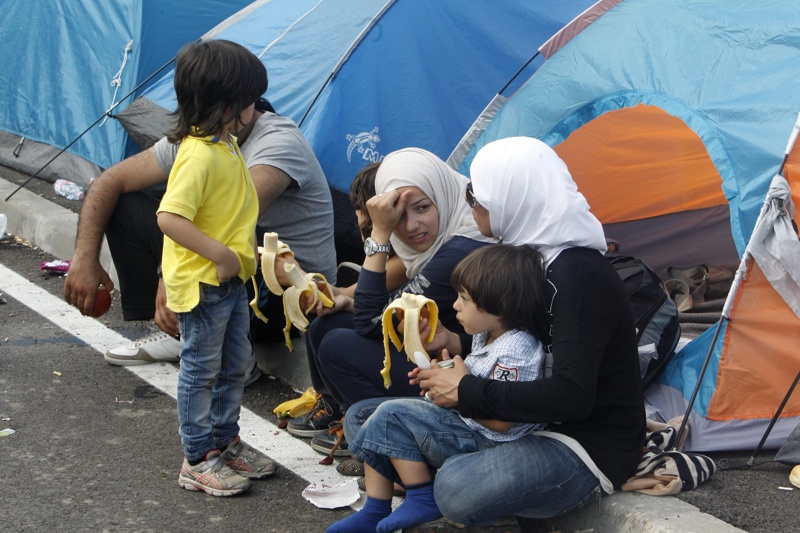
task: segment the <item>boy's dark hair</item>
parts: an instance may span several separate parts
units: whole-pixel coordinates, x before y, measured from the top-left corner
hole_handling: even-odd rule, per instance
[[[183,46],[178,53],[176,60],[174,84],[178,105],[176,111],[171,114],[176,120],[176,125],[168,134],[168,141],[176,143],[188,135],[205,136],[218,134],[226,123],[238,118],[242,111],[255,102],[265,93],[268,85],[266,68],[257,57],[244,47],[231,41],[213,39],[206,41],[198,41]]]
[[[349,195],[350,200],[354,208],[362,212],[365,216],[364,220],[358,226],[364,240],[371,235],[372,227],[372,223],[369,217],[366,202],[376,194],[375,187],[375,178],[381,162],[379,161],[367,165],[358,172],[351,183]]]
[[[547,330],[547,318],[544,291],[545,277],[543,257],[537,249],[528,245],[493,244],[484,246],[472,252],[457,265],[451,277],[451,283],[457,291],[467,293],[478,308],[499,317],[502,325],[508,330],[517,329],[526,330],[542,341]]]

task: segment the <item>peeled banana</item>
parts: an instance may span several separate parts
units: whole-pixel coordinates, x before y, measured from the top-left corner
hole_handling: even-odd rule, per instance
[[[261,259],[262,274],[265,282],[270,292],[279,296],[283,294],[284,290],[277,279],[275,271],[275,261],[277,257],[294,257],[293,253],[287,245],[278,239],[278,234],[273,232],[265,232],[263,239],[264,246],[259,248],[259,252]]]
[[[331,287],[323,275],[316,273],[310,273],[303,276],[294,263],[285,263],[284,268],[291,285],[284,290],[283,297],[283,302],[286,325],[283,331],[286,345],[291,352],[294,348],[290,338],[290,329],[292,325],[301,331],[305,331],[309,324],[307,317],[308,312],[316,306],[320,300],[326,308],[334,308],[333,292]],[[303,297],[307,298],[309,303],[306,309],[301,309],[301,301]],[[317,282],[321,282],[323,289],[319,289]]]
[[[275,258],[282,256],[294,257],[293,253],[290,249],[288,245],[278,240],[278,234],[271,232],[265,232],[263,240],[265,246],[257,248],[261,259],[262,275],[268,288],[272,293],[281,296],[284,291],[277,279],[275,272]],[[250,303],[256,317],[266,323],[269,321],[266,317],[260,310],[257,303],[258,299],[259,289],[255,275],[251,279],[253,283],[255,296]]]
[[[423,309],[428,309],[428,323],[431,329],[424,342],[431,342],[435,334],[438,323],[438,307],[435,301],[420,295],[404,293],[400,297],[388,305],[384,311],[382,321],[385,353],[384,366],[380,373],[384,381],[384,386],[388,389],[391,385],[390,371],[391,366],[389,339],[399,351],[403,347],[409,361],[416,363],[414,352],[419,352],[430,360],[430,356],[424,348],[419,329],[420,314]],[[392,317],[396,309],[403,309],[404,339],[401,341],[394,327]]]

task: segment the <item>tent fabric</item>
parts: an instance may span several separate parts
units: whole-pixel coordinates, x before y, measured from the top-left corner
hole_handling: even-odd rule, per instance
[[[269,88],[265,96],[279,113],[297,122],[315,152],[332,187],[345,192],[356,173],[368,163],[380,160],[393,150],[413,146],[424,148],[446,159],[474,119],[547,39],[593,3],[587,0],[548,1],[544,2],[473,0],[468,5],[442,0],[274,0],[254,4],[247,12],[211,30],[205,38],[224,38],[239,42],[259,56],[268,68]],[[166,111],[175,109],[171,73],[166,74],[141,96]],[[129,128],[147,128],[147,116],[138,121],[127,120]],[[147,132],[151,142],[164,133],[156,128]],[[530,72],[541,64],[540,59],[530,64]]]
[[[489,140],[515,134],[536,137],[555,147],[582,125],[606,112],[641,104],[655,105],[681,120],[699,136],[723,181],[723,192],[734,207],[731,213],[732,232],[739,254],[743,253],[769,181],[776,172],[800,105],[800,95],[793,91],[794,71],[800,64],[798,25],[800,5],[784,0],[773,0],[755,4],[741,0],[728,2],[725,10],[716,2],[626,0],[613,7],[553,55],[501,110],[459,168],[466,173],[474,153]],[[759,102],[758,106],[743,107],[743,102]]]
[[[800,293],[796,290],[800,283],[800,245],[796,230],[791,224],[795,211],[788,182],[778,174],[773,179],[758,221],[752,235],[748,250],[761,268],[765,276],[778,293],[782,294],[784,299],[797,317],[800,318]]]
[[[102,119],[105,112],[161,66],[169,61],[183,44],[196,39],[227,16],[248,4],[249,0],[195,0],[188,10],[185,3],[174,0],[119,0],[112,2],[101,0],[31,2],[24,0],[3,0],[0,4],[1,35],[3,53],[0,57],[0,91],[4,96],[4,105],[0,109],[0,164],[25,172],[34,173],[94,123]],[[127,134],[115,120],[107,119],[93,127],[40,175],[52,181],[62,176],[85,186],[99,171],[122,159],[126,153]],[[126,100],[116,110],[124,108],[131,102]]]
[[[547,142],[561,155],[608,236],[622,243],[621,253],[641,257],[658,271],[664,266],[737,264],[745,260],[729,299],[730,316],[697,337],[687,341],[645,393],[650,417],[663,421],[685,413],[707,355],[709,363],[693,406],[686,450],[715,451],[755,448],[800,366],[800,320],[793,309],[800,294],[798,239],[790,220],[796,217],[789,200],[797,201],[800,147],[790,154],[786,184],[777,186],[784,201],[767,202],[764,215],[760,215],[800,109],[800,93],[795,86],[793,73],[800,69],[800,5],[790,0],[769,0],[755,4],[741,0],[655,2],[648,0],[602,1],[571,25],[580,31],[566,29],[546,62],[499,108],[471,146],[458,146],[451,161],[466,175],[475,152],[492,140],[524,134]],[[789,399],[765,446],[777,448],[800,421],[800,397]]]

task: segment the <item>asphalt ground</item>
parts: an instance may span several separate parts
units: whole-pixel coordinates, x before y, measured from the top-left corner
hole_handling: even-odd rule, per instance
[[[244,531],[323,531],[326,525],[352,512],[347,508],[336,510],[319,509],[302,498],[301,491],[313,480],[334,484],[346,478],[315,465],[322,456],[304,448],[307,441],[290,438],[302,459],[285,459],[275,477],[257,482],[248,494],[232,498],[215,498],[178,489],[176,478],[181,456],[173,398],[157,383],[158,366],[176,371],[172,364],[148,365],[138,372],[109,365],[102,360],[102,347],[79,338],[80,332],[55,324],[63,321],[63,278],[40,271],[42,261],[56,259],[30,243],[13,239],[0,244],[0,264],[56,299],[28,295],[20,300],[4,293],[0,311],[0,429],[12,428],[17,432],[0,438],[0,469],[2,473],[0,531],[40,531],[46,528],[64,531],[141,531],[238,529]],[[735,528],[750,532],[800,531],[796,518],[799,490],[787,490],[790,466],[769,462],[775,450],[763,450],[757,457],[756,466],[735,470],[718,470],[707,483],[671,499],[619,493],[604,500],[601,511],[592,515],[593,531],[731,531]],[[257,419],[252,428],[262,433],[260,440],[287,436],[276,427],[272,407],[298,393],[279,379],[264,378],[246,390],[243,405]],[[95,322],[114,334],[133,340],[152,330],[147,324],[122,321],[116,299],[109,313]],[[34,178],[25,189],[73,212],[81,205],[55,195],[51,184]],[[747,461],[753,450],[737,453],[709,454],[714,460]],[[553,526],[533,522],[521,524],[519,531],[556,531]],[[0,167],[0,175],[12,183],[20,183],[27,177]],[[600,520],[618,505],[627,520]],[[571,529],[562,526],[564,531],[588,531],[586,519]],[[0,199],[0,214],[6,210]]]

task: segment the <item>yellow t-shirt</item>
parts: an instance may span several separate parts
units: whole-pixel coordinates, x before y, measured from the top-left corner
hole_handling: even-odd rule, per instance
[[[234,137],[225,140],[214,137],[203,138],[188,136],[182,140],[169,177],[167,188],[157,212],[170,212],[188,219],[206,235],[224,244],[238,256],[240,264],[239,277],[245,282],[256,272],[255,241],[255,230],[258,213],[258,199],[252,179]],[[167,306],[175,312],[189,312],[199,303],[199,282],[219,286],[216,270],[211,261],[181,246],[165,235],[163,248],[162,265],[163,278],[167,291]]]

